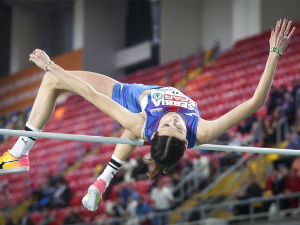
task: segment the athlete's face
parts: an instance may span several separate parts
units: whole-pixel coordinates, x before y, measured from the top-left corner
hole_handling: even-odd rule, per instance
[[[182,118],[180,114],[173,112],[169,112],[171,113],[166,113],[161,119],[157,129],[157,133],[158,131],[160,136],[161,135],[173,136],[181,140],[185,140],[186,138],[187,131],[184,119]]]

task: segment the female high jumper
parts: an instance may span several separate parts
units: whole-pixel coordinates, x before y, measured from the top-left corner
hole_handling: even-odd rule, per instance
[[[154,180],[163,172],[167,172],[172,165],[177,164],[187,148],[191,148],[197,145],[208,143],[218,137],[237,124],[257,111],[266,102],[272,82],[279,57],[287,46],[295,31],[295,26],[290,33],[292,22],[286,17],[281,25],[281,19],[277,21],[275,29],[271,27],[270,50],[265,69],[253,97],[214,121],[207,121],[201,118],[196,103],[176,89],[171,87],[147,86],[140,84],[125,84],[103,75],[84,71],[67,71],[52,62],[44,51],[37,49],[31,54],[29,59],[46,72],[36,98],[28,121],[25,127],[25,131],[41,131],[52,115],[57,98],[61,93],[69,91],[80,95],[117,121],[126,129],[121,137],[129,139],[136,139],[141,137],[151,143],[151,153],[153,168],[147,175]],[[117,144],[112,157],[104,171],[88,189],[88,194],[82,200],[84,206],[93,211],[97,209],[99,202],[103,202],[102,195],[114,175],[136,147],[132,145]],[[0,174],[23,172],[29,171],[28,153],[36,139],[31,137],[24,137],[20,136],[11,150],[7,151],[0,159]]]

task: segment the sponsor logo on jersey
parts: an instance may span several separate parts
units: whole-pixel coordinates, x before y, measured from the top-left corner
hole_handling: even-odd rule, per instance
[[[190,110],[194,110],[195,105],[193,103],[185,102],[174,101],[159,99],[161,100],[156,101],[152,101],[155,106],[158,107],[162,105],[172,106],[176,106],[185,108]]]
[[[158,100],[162,98],[163,98],[163,94],[159,93],[154,93],[152,96],[154,100]]]
[[[182,102],[188,102],[194,104],[195,106],[198,104],[189,98],[185,96],[175,95],[165,94],[164,96],[164,100],[170,100]]]
[[[192,100],[186,96],[176,89],[171,87],[166,87],[168,88],[155,89],[152,93],[152,101],[155,106],[158,107],[162,105],[175,106],[181,107],[185,108],[189,110],[194,110],[194,107],[197,107],[197,103]]]

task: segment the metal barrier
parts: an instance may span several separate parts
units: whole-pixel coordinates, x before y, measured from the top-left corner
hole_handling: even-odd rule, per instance
[[[178,215],[180,213],[182,220],[175,222],[175,224],[184,224],[188,225],[197,224],[201,225],[214,224],[228,224],[229,222],[238,221],[238,224],[245,224],[254,225],[255,220],[264,218],[268,220],[270,212],[254,213],[254,208],[253,203],[260,202],[274,202],[277,207],[276,211],[273,215],[277,225],[282,219],[279,212],[284,213],[300,213],[300,208],[282,210],[278,210],[280,207],[280,200],[300,197],[300,192],[296,193],[292,193],[274,196],[271,196],[267,198],[253,198],[245,200],[237,201],[225,202],[214,204],[206,205],[173,211],[162,212],[158,213],[150,213],[145,215],[133,217],[129,217],[115,218],[101,221],[100,219],[97,223],[93,222],[93,224],[99,224],[132,225],[139,225],[143,221],[147,219],[156,220],[156,225],[167,225],[161,221],[163,217],[168,217],[168,218],[174,214]],[[235,216],[229,217],[228,212],[230,207],[237,207],[243,205],[249,205],[250,211],[248,215]],[[213,210],[219,208],[224,208],[227,213],[225,218],[221,219],[214,218],[208,217],[208,211]],[[201,216],[201,220],[192,222],[186,224],[188,216],[193,212],[198,212]],[[211,221],[218,221],[218,223],[214,223]]]
[[[246,157],[242,157],[238,162],[233,165],[222,174],[213,182],[204,189],[201,193],[201,195],[204,195],[214,188],[219,182],[238,169],[242,166],[243,166],[246,161],[250,159],[251,156],[252,158],[252,154],[248,154]]]
[[[206,180],[206,179],[201,172],[204,170],[204,167],[202,167],[201,166],[200,171],[195,171],[195,170],[186,175],[185,177],[181,179],[181,181],[174,187],[173,192],[174,193],[178,191],[180,192],[179,196],[174,199],[174,201],[173,205],[175,206],[178,204],[183,204],[184,200],[188,197],[199,188],[200,184]]]

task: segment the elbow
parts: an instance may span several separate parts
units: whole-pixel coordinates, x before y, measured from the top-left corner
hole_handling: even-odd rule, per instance
[[[267,99],[259,99],[254,97],[250,100],[252,101],[252,106],[255,110],[256,111],[262,107],[266,102]]]

